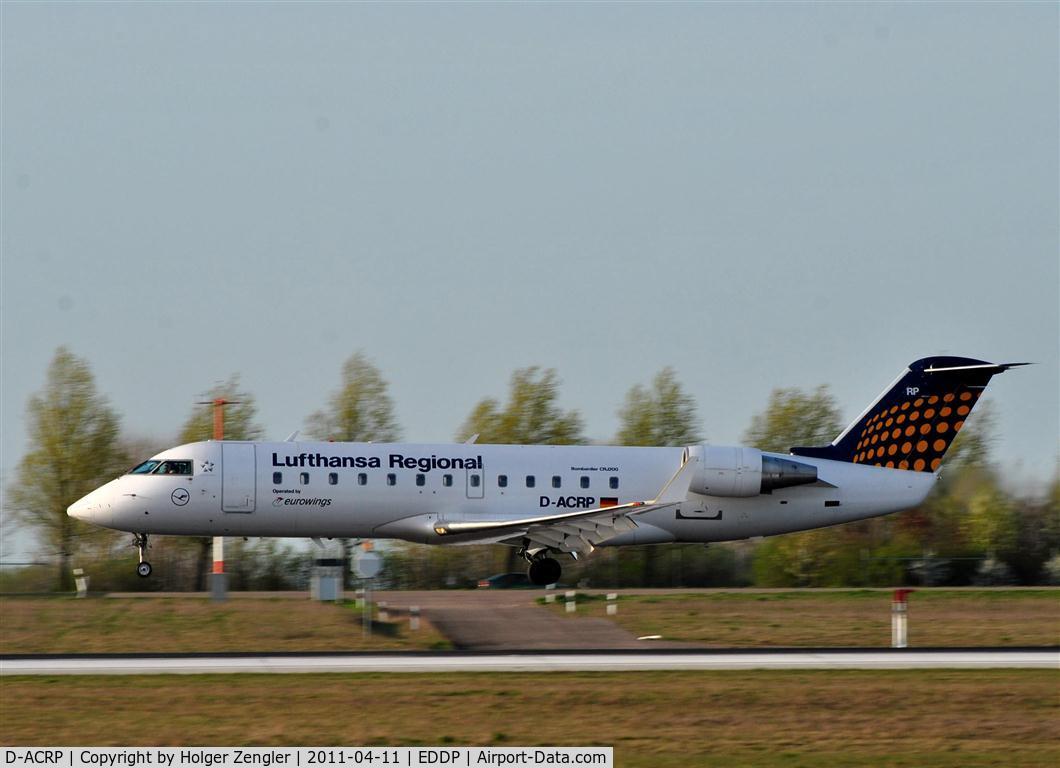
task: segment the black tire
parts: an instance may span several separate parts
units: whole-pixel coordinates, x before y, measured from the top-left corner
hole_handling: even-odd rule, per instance
[[[141,562],[137,565],[136,572],[141,578],[145,578],[150,576],[152,571],[152,567],[149,562],[143,561],[145,562]]]
[[[528,570],[528,579],[535,585],[540,586],[544,586],[558,582],[562,572],[559,562],[551,558],[543,558],[543,559],[532,561]]]

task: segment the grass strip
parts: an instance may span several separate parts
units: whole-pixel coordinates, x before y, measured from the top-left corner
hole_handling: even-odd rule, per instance
[[[952,766],[998,765],[1049,766],[1060,764],[1060,743],[1055,737],[1060,705],[1060,672],[1028,670],[932,671],[763,671],[524,674],[276,675],[5,678],[0,683],[0,742],[11,745],[445,745],[614,745],[617,765]]]

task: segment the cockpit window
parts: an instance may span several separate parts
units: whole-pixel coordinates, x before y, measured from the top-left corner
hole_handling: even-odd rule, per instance
[[[188,460],[168,460],[162,462],[151,474],[178,475],[184,475],[189,476],[193,474],[192,461]]]
[[[144,462],[130,470],[128,474],[151,474],[191,476],[193,473],[193,460],[167,460],[163,461],[152,459]]]

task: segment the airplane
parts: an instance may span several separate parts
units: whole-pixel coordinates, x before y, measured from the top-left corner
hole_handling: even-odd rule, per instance
[[[584,557],[598,547],[681,542],[715,542],[767,536],[834,525],[897,512],[921,504],[938,479],[941,461],[993,375],[1026,363],[996,364],[969,358],[947,356],[922,358],[910,364],[887,389],[826,447],[792,447],[787,455],[739,446],[646,447],[392,443],[207,441],[182,445],[159,453],[70,505],[68,515],[90,523],[132,533],[139,554],[137,574],[147,578],[153,569],[145,557],[150,535],[398,539],[436,545],[494,543],[515,547],[528,564],[528,579],[537,586],[557,583],[563,570],[556,556]]]

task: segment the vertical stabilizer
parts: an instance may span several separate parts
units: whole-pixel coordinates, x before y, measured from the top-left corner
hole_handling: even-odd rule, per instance
[[[996,364],[963,357],[928,357],[912,363],[887,390],[828,446],[791,448],[791,454],[915,471],[934,472],[940,465],[943,457],[993,376],[1021,363]]]

